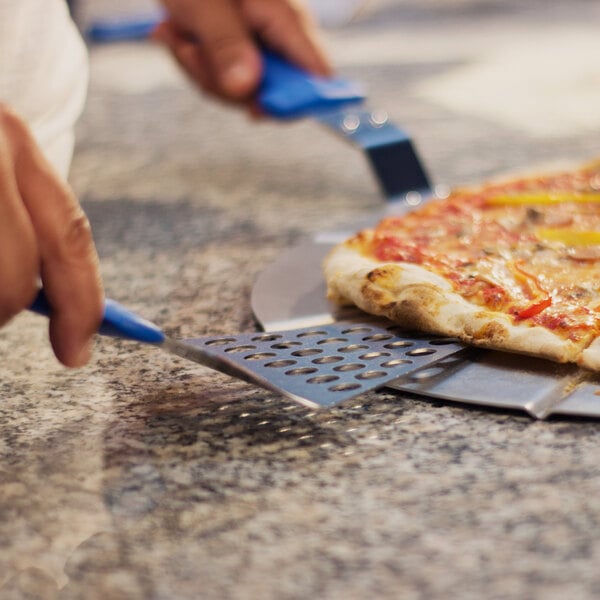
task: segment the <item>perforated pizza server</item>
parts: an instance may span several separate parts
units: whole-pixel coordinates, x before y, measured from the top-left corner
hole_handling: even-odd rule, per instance
[[[333,405],[383,385],[394,379],[433,365],[464,349],[457,341],[432,336],[404,337],[397,333],[397,327],[387,321],[375,320],[361,323],[341,322],[329,325],[266,333],[262,332],[177,340],[168,337],[159,327],[127,309],[113,300],[106,299],[104,317],[98,333],[156,346],[166,351],[226,374],[252,383],[314,408]],[[44,293],[40,292],[30,309],[47,317],[52,312]]]

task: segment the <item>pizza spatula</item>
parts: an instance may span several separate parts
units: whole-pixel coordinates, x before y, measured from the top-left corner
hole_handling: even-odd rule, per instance
[[[314,118],[358,147],[366,154],[380,187],[387,200],[413,206],[431,197],[431,186],[429,178],[414,148],[410,138],[401,128],[391,122],[385,110],[372,110],[365,104],[366,96],[362,86],[348,79],[336,77],[330,78],[320,77],[302,70],[267,49],[262,49],[263,77],[257,93],[257,101],[264,112],[277,119],[285,120],[309,117]],[[164,17],[158,14],[95,20],[87,31],[88,38],[96,42],[109,42],[146,38]]]
[[[331,406],[378,387],[398,378],[432,366],[464,349],[463,345],[451,339],[428,336],[416,336],[404,337],[395,325],[385,320],[370,320],[362,323],[344,322],[321,326],[281,331],[212,336],[180,340],[170,338],[156,325],[132,312],[113,300],[107,299],[105,303],[104,318],[97,333],[152,345],[220,372],[255,384],[313,408]],[[44,294],[41,290],[30,309],[45,316],[51,315],[51,308]]]

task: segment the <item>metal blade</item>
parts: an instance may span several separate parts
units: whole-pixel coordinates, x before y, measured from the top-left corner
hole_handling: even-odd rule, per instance
[[[339,109],[319,112],[314,115],[321,122],[361,148],[366,154],[383,193],[390,202],[405,202],[411,206],[415,206],[431,196],[432,185],[409,136],[400,128],[391,122],[386,112],[381,110],[370,110],[361,104],[352,104]]]
[[[370,390],[378,388],[399,377],[432,366],[448,357],[464,350],[464,345],[452,339],[412,334],[408,336],[392,323],[381,319],[373,319],[359,324],[351,322],[276,332],[240,334],[229,336],[196,338],[180,341],[167,339],[162,345],[165,350],[208,367],[255,384],[312,407],[332,406]]]

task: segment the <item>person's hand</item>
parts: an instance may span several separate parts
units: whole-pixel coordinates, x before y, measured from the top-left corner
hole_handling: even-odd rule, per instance
[[[7,107],[0,104],[0,326],[5,324],[16,314],[30,305],[41,283],[52,308],[49,330],[51,342],[57,358],[67,366],[81,366],[89,360],[92,337],[101,321],[103,309],[103,295],[98,268],[98,261],[88,221],[71,190],[58,176],[44,157],[24,122]]]
[[[183,69],[205,92],[225,100],[245,105],[254,113],[253,96],[261,80],[262,68],[258,43],[278,53],[294,64],[318,75],[331,75],[331,68],[318,38],[317,29],[308,11],[300,4],[300,0],[161,0],[168,13],[168,17],[155,31],[152,37],[168,46]]]

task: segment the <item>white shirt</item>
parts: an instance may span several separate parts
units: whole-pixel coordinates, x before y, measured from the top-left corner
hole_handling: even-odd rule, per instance
[[[8,105],[27,121],[46,156],[64,177],[67,173],[72,155],[74,140],[74,125],[83,107],[86,95],[88,72],[86,49],[70,16],[64,0],[0,0],[0,101]]]

